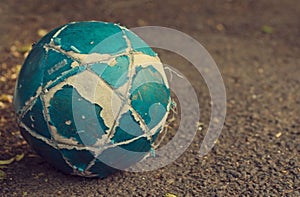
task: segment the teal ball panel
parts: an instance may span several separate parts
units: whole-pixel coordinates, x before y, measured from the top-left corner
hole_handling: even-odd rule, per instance
[[[123,85],[128,81],[128,75],[130,63],[130,57],[126,55],[124,55],[116,58],[116,64],[112,67],[106,63],[96,63],[91,66],[91,70],[95,73],[111,86],[113,88],[117,88]]]
[[[81,52],[86,54],[92,52],[96,52],[104,54],[112,54],[117,53],[124,52],[127,47],[126,42],[123,37],[122,30],[118,25],[108,24],[109,23],[89,22],[81,22],[77,23],[73,23],[68,25],[60,34],[55,40],[55,44],[61,45],[62,49],[66,51],[71,51],[75,49],[75,48]],[[97,44],[102,42],[110,42],[106,45],[105,43],[98,48]],[[76,40],[76,42],[73,41]]]
[[[35,102],[31,108],[25,113],[22,119],[22,123],[24,123],[29,129],[33,130],[39,134],[40,135],[47,138],[47,139],[51,139],[51,134],[48,127],[47,128],[47,123],[44,116],[43,109],[43,105],[42,100],[39,96],[38,98],[36,98]]]
[[[153,150],[153,143],[163,128],[170,108],[170,91],[163,67],[158,56],[144,41],[131,31],[117,24],[93,21],[86,22],[73,22],[54,29],[34,45],[23,65],[16,84],[14,99],[14,106],[16,111],[21,132],[24,137],[37,153],[56,168],[68,174],[89,177],[99,177],[103,178],[119,170],[127,168],[138,162]]]
[[[58,131],[59,135],[65,138],[72,138],[76,140],[80,145],[87,145],[89,146],[95,144],[97,139],[101,138],[105,134],[108,129],[105,125],[103,119],[99,116],[102,109],[99,105],[91,103],[82,97],[80,95],[72,86],[65,85],[59,90],[55,93],[53,97],[50,101],[50,105],[48,108],[50,124],[59,129]]]
[[[38,89],[43,85],[44,70],[46,54],[45,50],[40,46],[35,46],[31,51],[24,63],[23,67],[21,69],[18,79],[14,96],[14,106],[16,107],[16,111],[19,112],[21,108],[25,107],[25,103],[31,102],[34,99],[31,99],[32,97],[37,96]]]
[[[25,139],[38,154],[42,157],[48,162],[56,168],[67,174],[71,174],[73,172],[73,168],[71,166],[67,164],[65,159],[61,153],[61,151],[45,142],[44,140],[39,139],[33,135],[27,130],[22,127],[21,128],[21,133],[22,135]]]

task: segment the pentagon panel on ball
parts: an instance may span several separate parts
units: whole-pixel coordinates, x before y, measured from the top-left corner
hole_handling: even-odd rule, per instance
[[[161,131],[166,121],[170,106],[170,91],[163,67],[157,55],[144,41],[131,31],[117,24],[93,21],[87,22],[73,22],[55,29],[42,38],[39,42],[34,45],[23,65],[17,81],[14,98],[14,104],[21,132],[24,137],[37,153],[55,167],[65,173],[89,177],[105,177],[118,170],[125,169],[133,165],[142,159],[151,151],[156,137]]]

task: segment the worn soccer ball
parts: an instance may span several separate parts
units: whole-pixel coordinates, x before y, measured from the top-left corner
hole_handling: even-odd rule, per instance
[[[144,41],[131,31],[117,24],[93,21],[87,22],[74,22],[55,29],[42,38],[39,42],[34,45],[23,65],[17,81],[14,98],[14,104],[21,133],[34,150],[52,165],[65,173],[89,177],[105,177],[116,171],[127,168],[144,158],[146,154],[152,151],[153,143],[165,124],[170,105],[170,93],[167,80],[161,62],[157,55]]]

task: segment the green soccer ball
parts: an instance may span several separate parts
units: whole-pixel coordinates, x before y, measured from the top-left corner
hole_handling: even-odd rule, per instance
[[[37,153],[55,167],[65,173],[89,177],[105,177],[118,170],[126,169],[144,158],[146,154],[153,150],[153,143],[165,124],[170,106],[170,91],[163,67],[157,55],[144,41],[131,31],[117,24],[93,21],[87,22],[73,22],[54,29],[35,44],[24,63],[19,75],[15,89],[14,104],[21,132],[24,137]]]

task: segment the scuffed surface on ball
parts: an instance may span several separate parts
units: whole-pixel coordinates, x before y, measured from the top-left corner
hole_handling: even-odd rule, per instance
[[[39,154],[54,166],[66,173],[90,177],[105,177],[119,169],[124,169],[141,160],[152,148],[152,144],[165,123],[170,105],[170,93],[163,67],[157,55],[147,44],[131,31],[116,24],[93,21],[89,22],[74,22],[53,30],[49,33],[36,44],[25,61],[20,73],[16,86],[14,102],[22,135]]]

